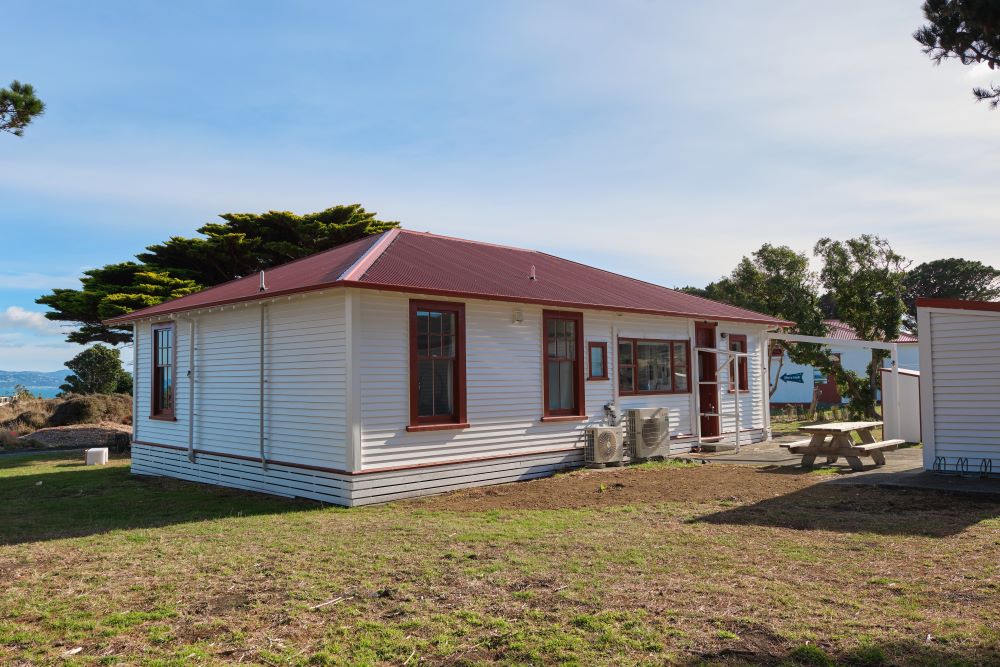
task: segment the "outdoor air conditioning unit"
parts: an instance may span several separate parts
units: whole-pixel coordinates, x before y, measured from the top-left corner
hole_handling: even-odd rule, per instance
[[[669,453],[669,425],[668,412],[666,408],[629,409],[627,413],[628,425],[628,439],[629,452],[632,460],[641,461],[657,456],[662,456]]]
[[[608,465],[621,466],[623,458],[623,439],[620,427],[602,426],[586,428],[586,440],[585,459],[588,467],[597,468],[602,468]]]

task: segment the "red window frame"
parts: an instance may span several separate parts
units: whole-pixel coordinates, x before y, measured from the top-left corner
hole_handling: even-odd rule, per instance
[[[543,391],[543,419],[574,418],[585,418],[584,411],[584,347],[583,314],[578,312],[558,311],[543,310],[541,337],[542,343]],[[576,335],[575,340],[575,355],[573,372],[574,384],[573,398],[575,403],[571,408],[551,410],[549,406],[549,363],[547,339],[548,324],[556,320],[565,320],[575,322]],[[568,360],[561,357],[557,359]]]
[[[177,343],[176,336],[176,327],[174,322],[163,322],[151,325],[151,353],[150,357],[151,365],[150,379],[151,383],[151,390],[150,419],[175,420],[176,391],[177,387],[176,358]],[[162,363],[160,356],[160,347],[157,340],[159,331],[170,331],[170,364]],[[170,368],[171,377],[171,393],[168,407],[161,407],[163,368]]]
[[[592,341],[587,343],[587,354],[588,380],[609,380],[608,357],[608,346],[606,342],[600,342]],[[603,375],[595,375],[593,367],[593,355],[592,350],[600,348],[602,357]]]
[[[425,300],[409,300],[409,381],[410,403],[408,431],[431,430],[467,427],[466,378],[465,303]],[[449,415],[419,416],[419,369],[417,318],[417,311],[447,312],[455,314],[455,350],[453,358],[453,413]]]
[[[619,353],[617,361],[618,367],[618,374],[619,396],[688,394],[692,392],[691,381],[691,348],[690,341],[685,339],[661,339],[627,338],[618,338]],[[638,346],[639,342],[646,343],[668,344],[670,351],[671,390],[637,390],[638,382],[637,372]],[[674,371],[676,367],[675,344],[683,344],[687,361],[687,388],[680,390],[674,388]],[[621,381],[621,368],[632,367],[633,390],[629,391],[622,388]],[[620,356],[620,350],[623,345],[631,345],[632,357],[632,364],[622,364]]]
[[[748,366],[748,357],[741,357],[730,361],[729,372],[729,392],[733,394],[736,390],[733,380],[734,376],[738,377],[739,391],[749,391]],[[728,334],[728,342],[729,350],[744,353],[748,352],[747,336],[743,334]],[[732,350],[733,343],[739,344],[742,349],[738,350]],[[738,370],[734,373],[733,362],[735,361]]]

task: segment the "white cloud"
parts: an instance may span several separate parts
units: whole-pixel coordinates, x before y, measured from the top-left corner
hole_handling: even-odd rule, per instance
[[[37,334],[50,335],[57,335],[64,334],[69,328],[47,319],[42,312],[32,311],[16,306],[10,306],[0,312],[0,329],[29,331]]]
[[[357,201],[406,227],[540,249],[664,284],[702,283],[729,272],[739,259],[765,242],[786,243],[807,252],[821,235],[842,238],[868,232],[886,236],[903,253],[919,262],[943,256],[964,256],[1000,265],[995,192],[1000,115],[974,103],[969,89],[994,75],[987,67],[933,66],[909,34],[922,22],[918,2],[874,3],[857,1],[836,9],[807,3],[787,4],[779,15],[745,3],[625,3],[611,12],[605,3],[510,3],[486,34],[469,36],[487,65],[481,88],[461,89],[475,98],[495,89],[520,93],[511,126],[543,124],[548,132],[504,135],[493,117],[449,129],[445,114],[414,117],[431,125],[437,138],[508,137],[501,148],[440,150],[440,144],[401,132],[399,143],[372,141],[360,148],[265,133],[252,139],[202,131],[175,135],[157,125],[118,129],[95,138],[75,133],[71,142],[13,142],[11,159],[0,164],[3,186],[70,201],[133,202],[151,209],[176,211],[190,228],[222,211],[280,208],[306,212],[337,202]],[[76,286],[75,276],[0,275],[0,287]],[[110,218],[107,225],[161,225],[159,218]],[[717,45],[744,44],[753,36],[749,57]]]

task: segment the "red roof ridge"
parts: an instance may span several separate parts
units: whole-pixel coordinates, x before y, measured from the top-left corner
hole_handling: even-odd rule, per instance
[[[424,236],[469,244],[474,245],[491,247],[530,253],[537,254],[548,254],[541,251],[532,249],[481,241],[452,236],[406,229],[402,229],[398,230],[403,234]]]
[[[339,276],[338,280],[354,281],[359,280],[384,253],[403,229],[396,227],[379,234],[379,238],[364,252],[358,257],[356,261]]]
[[[370,235],[358,239],[301,257],[289,260],[280,264],[255,271],[246,275],[237,277],[217,284],[205,287],[197,292],[184,296],[189,296],[210,290],[253,278],[261,273],[265,273],[265,283],[267,272],[286,267],[336,250],[340,250],[351,245],[361,241],[370,240],[371,236],[378,236],[376,235]],[[166,300],[163,304],[178,300],[185,297],[177,297],[177,298]],[[260,298],[267,298],[267,291],[260,293]],[[110,319],[118,319],[132,313],[129,313],[124,315]],[[146,310],[146,307],[131,312],[139,312],[139,310]]]

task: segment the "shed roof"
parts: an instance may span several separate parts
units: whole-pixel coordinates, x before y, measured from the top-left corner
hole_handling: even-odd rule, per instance
[[[644,313],[702,319],[745,322],[774,326],[788,326],[790,322],[635,279],[540,252],[399,229],[394,229],[269,269],[265,272],[266,292],[260,292],[258,275],[244,277],[189,295],[107,320],[111,324],[275,296],[342,286],[469,298],[477,298],[562,307]]]
[[[848,324],[842,321],[834,319],[823,320],[828,329],[828,337],[837,340],[848,340],[855,341],[862,340],[854,329]],[[897,339],[890,342],[899,343],[917,343],[918,339],[915,335],[905,332],[901,332]]]

